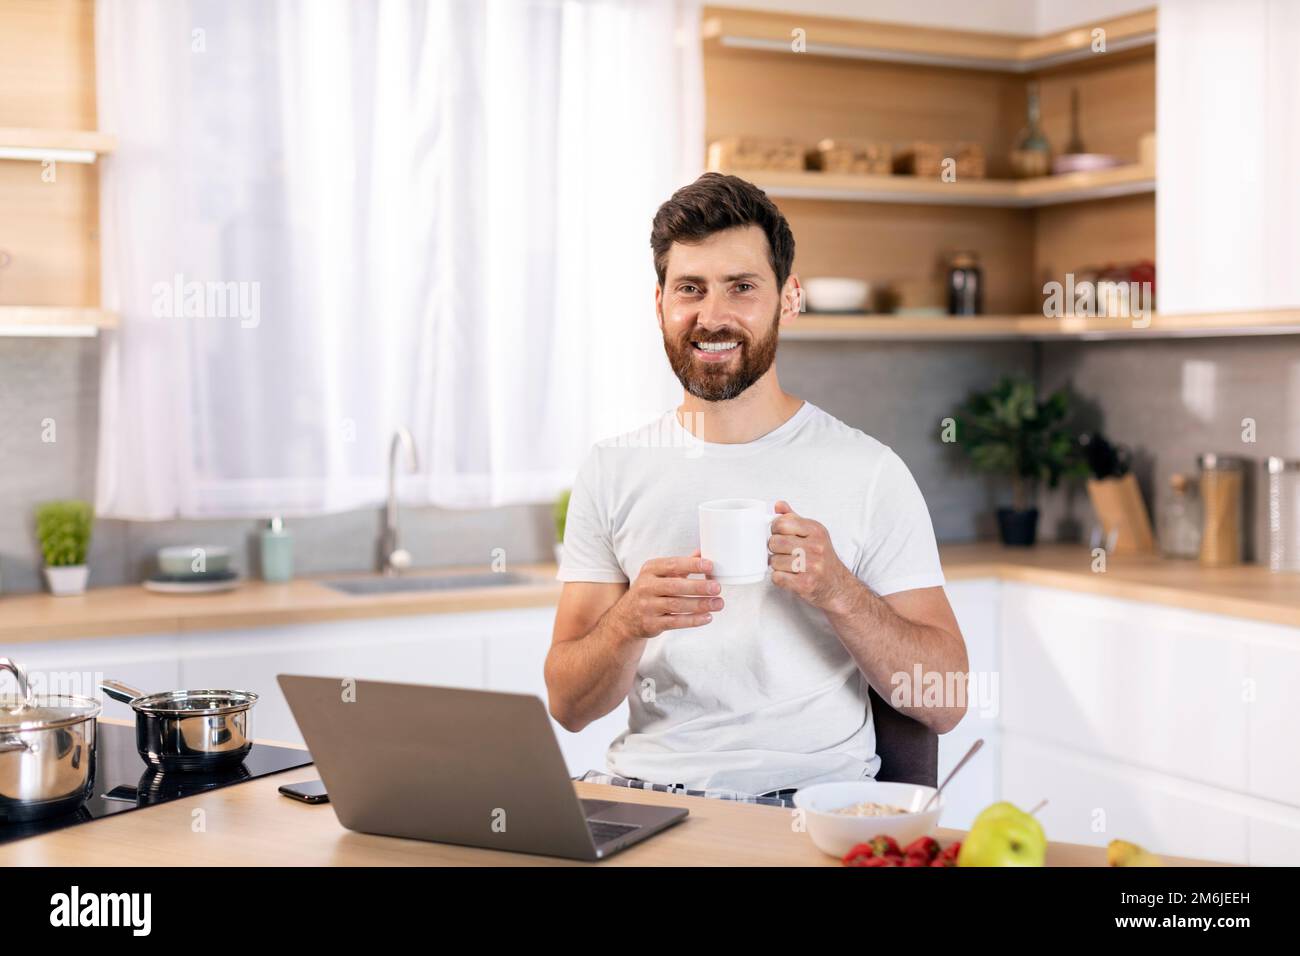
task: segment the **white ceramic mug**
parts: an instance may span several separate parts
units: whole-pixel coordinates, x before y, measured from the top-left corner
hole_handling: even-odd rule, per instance
[[[771,533],[771,525],[777,516],[773,504],[758,499],[731,498],[710,500],[699,505],[699,524],[701,557],[713,563],[712,578],[724,584],[750,584],[763,581],[769,570],[768,540]]]

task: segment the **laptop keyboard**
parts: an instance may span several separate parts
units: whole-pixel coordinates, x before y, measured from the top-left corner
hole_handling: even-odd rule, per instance
[[[608,822],[589,819],[586,821],[595,843],[601,845],[618,839],[635,830],[640,829],[639,825]]]

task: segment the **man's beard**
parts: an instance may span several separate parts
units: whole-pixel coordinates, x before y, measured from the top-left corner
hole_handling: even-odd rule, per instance
[[[773,364],[777,349],[780,310],[778,306],[769,332],[761,340],[754,340],[739,329],[710,333],[689,331],[681,340],[673,341],[665,334],[664,347],[672,369],[686,391],[699,398],[711,402],[726,401],[736,398],[763,376]],[[740,352],[738,367],[733,370],[724,369],[723,363],[711,363],[695,360],[693,341],[712,342],[737,341]]]

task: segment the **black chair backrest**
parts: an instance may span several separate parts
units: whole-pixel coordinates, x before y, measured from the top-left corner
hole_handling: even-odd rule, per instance
[[[901,782],[937,787],[938,751],[938,735],[919,722],[896,711],[873,689],[869,688],[869,699],[874,721],[877,754],[881,757],[881,766],[875,779],[884,782]]]

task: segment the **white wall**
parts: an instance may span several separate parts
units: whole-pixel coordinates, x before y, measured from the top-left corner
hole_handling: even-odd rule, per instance
[[[719,6],[794,13],[963,30],[1003,33],[1034,33],[1037,0],[1000,0],[994,3],[974,3],[967,0],[729,0],[724,0]]]
[[[1085,23],[1108,19],[1151,8],[1157,5],[1156,0],[1081,0],[1037,0],[1035,15],[1035,32],[1039,35],[1050,34]]]
[[[1010,34],[1039,35],[1055,32],[1075,25],[1151,8],[1157,0],[997,0],[993,2],[976,3],[969,0],[729,0],[725,0],[718,6],[726,6],[952,29]]]

